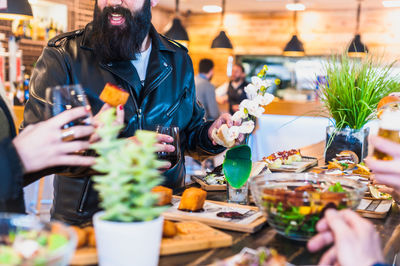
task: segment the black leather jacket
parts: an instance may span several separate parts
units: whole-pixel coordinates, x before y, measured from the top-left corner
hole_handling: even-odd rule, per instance
[[[145,83],[139,96],[135,94],[135,88],[142,85],[137,73],[131,61],[102,62],[93,51],[90,35],[92,24],[88,24],[85,29],[61,35],[50,41],[38,60],[32,75],[30,86],[30,97],[25,108],[23,126],[34,123],[44,119],[45,92],[46,88],[62,84],[81,84],[87,95],[94,115],[98,112],[104,103],[98,97],[107,82],[119,85],[130,92],[131,96],[125,106],[125,120],[126,128],[121,132],[121,137],[131,137],[137,129],[145,129],[154,130],[154,125],[158,124],[179,126],[182,157],[176,166],[164,173],[166,178],[165,183],[168,187],[176,188],[181,186],[185,175],[184,162],[184,152],[191,155],[208,156],[222,152],[223,148],[219,146],[214,146],[209,139],[207,133],[210,123],[204,121],[204,110],[196,101],[192,63],[186,49],[178,44],[158,34],[152,26],[150,33],[152,48]],[[57,175],[54,182],[54,199],[52,212],[53,218],[59,219],[69,223],[82,223],[90,220],[92,216],[98,209],[98,202],[97,195],[93,189],[87,169],[71,168]]]

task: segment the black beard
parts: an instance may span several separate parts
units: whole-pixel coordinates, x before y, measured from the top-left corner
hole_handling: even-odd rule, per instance
[[[149,32],[151,25],[151,7],[150,0],[146,0],[141,10],[136,12],[133,15],[128,9],[121,7],[105,7],[101,12],[97,5],[96,5],[94,13],[93,26],[93,33],[92,37],[96,54],[105,62],[115,61],[134,60],[136,59],[136,54],[141,51],[142,44]],[[125,19],[125,23],[120,26],[114,26],[110,24],[109,17],[113,13],[121,14]]]

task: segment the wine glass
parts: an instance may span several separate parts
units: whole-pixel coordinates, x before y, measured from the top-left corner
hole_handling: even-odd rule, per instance
[[[89,108],[90,108],[87,98],[80,84],[73,85],[64,85],[46,88],[46,109],[45,107],[46,120],[61,113],[64,111],[77,107],[83,106]],[[64,125],[63,130],[76,125],[90,125],[89,118],[89,114],[88,116],[79,118]]]
[[[181,156],[180,142],[179,135],[179,127],[170,126],[170,127],[166,126],[158,125],[156,127],[156,131],[157,133],[171,136],[174,139],[172,143],[163,143],[166,144],[172,145],[176,148],[174,152],[167,152],[163,151],[157,152],[158,159],[163,160],[169,161],[171,164],[171,168],[177,164]]]

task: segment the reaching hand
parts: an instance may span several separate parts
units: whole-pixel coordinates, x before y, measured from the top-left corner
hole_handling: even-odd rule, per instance
[[[218,119],[217,118],[214,122],[210,127],[208,131],[208,135],[209,139],[213,142],[213,145],[217,145],[217,143],[213,140],[212,135],[212,133],[214,129],[218,129],[224,124],[226,124],[229,128],[233,126],[240,126],[241,123],[236,121],[233,121],[231,115],[227,113],[223,113]],[[243,141],[244,138],[243,134],[240,134],[238,139],[236,142],[237,144]]]
[[[83,107],[78,107],[64,112],[48,120],[34,125],[30,125],[17,136],[14,138],[13,143],[20,157],[27,173],[34,172],[50,167],[66,165],[75,166],[90,166],[94,164],[95,157],[80,156],[72,153],[88,149],[90,144],[89,141],[78,140],[74,141],[66,141],[66,137],[72,140],[90,136],[94,131],[94,126],[82,126],[80,125],[71,127],[65,130],[60,129],[66,124],[81,117],[86,117],[89,111]]]
[[[102,113],[107,110],[111,108],[112,108],[112,106],[106,103],[107,104],[104,104],[98,113],[93,117],[93,121],[92,123],[95,127],[96,128],[101,126],[101,123],[99,118]],[[116,119],[114,123],[116,125],[123,125],[124,123],[124,109],[122,105],[118,105],[116,108]],[[95,133],[90,137],[90,143],[96,142],[99,140],[99,136]]]
[[[157,145],[156,143],[157,151],[160,152],[173,152],[175,151],[175,147],[174,146],[169,144],[169,143],[173,143],[174,139],[171,136],[163,134],[158,134],[158,132],[156,137],[157,139]],[[168,170],[172,166],[170,162],[166,161],[165,160],[165,164],[160,170],[164,171]],[[137,136],[132,136],[134,137],[130,137],[129,139],[137,143],[139,143],[139,142],[136,137]]]
[[[308,241],[308,249],[312,252],[316,252],[334,243],[332,247],[324,253],[319,263],[321,265],[332,265],[339,264],[343,266],[350,266],[354,265],[365,266],[370,266],[378,262],[383,262],[383,258],[381,248],[379,235],[371,223],[354,212],[350,210],[337,211],[332,209],[328,209],[325,214],[324,218],[318,222],[317,227],[318,234]]]
[[[384,152],[393,157],[393,160],[387,161],[376,160],[373,158],[367,158],[366,161],[367,165],[373,172],[375,181],[380,184],[384,184],[394,188],[400,194],[400,144],[396,143],[380,137],[374,136],[370,136],[370,142],[374,147],[383,152]]]

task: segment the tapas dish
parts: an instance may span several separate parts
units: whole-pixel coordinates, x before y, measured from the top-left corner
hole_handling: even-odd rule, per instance
[[[347,208],[356,209],[365,193],[366,189],[366,185],[350,179],[310,173],[300,174],[276,173],[253,178],[250,183],[251,191],[256,203],[268,218],[269,224],[277,230],[277,232],[288,238],[302,241],[306,241],[316,233],[315,226],[324,213],[327,208],[343,209]]]
[[[316,158],[304,156],[301,155],[300,150],[292,149],[292,150],[277,152],[272,154],[267,157],[264,157],[263,160],[268,165],[269,169],[273,172],[295,172],[297,173],[302,172],[318,164],[318,160]]]

